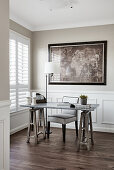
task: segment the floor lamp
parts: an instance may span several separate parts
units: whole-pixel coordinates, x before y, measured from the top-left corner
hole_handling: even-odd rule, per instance
[[[45,71],[44,72],[46,76],[46,91],[45,89],[46,95],[45,94],[46,98],[46,103],[47,101],[47,82],[48,84],[47,80],[48,82],[48,77],[49,75],[53,76],[54,73],[58,73],[58,68],[56,64],[52,62],[46,62],[45,65]],[[46,132],[47,130],[47,107],[46,109]]]

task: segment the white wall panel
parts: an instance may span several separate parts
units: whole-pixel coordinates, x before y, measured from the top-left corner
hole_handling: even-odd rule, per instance
[[[114,100],[103,100],[102,103],[103,112],[102,113],[102,123],[111,124],[113,124],[114,126]]]
[[[29,114],[28,110],[22,110],[24,111],[20,111],[16,113],[12,113],[10,116],[10,125],[11,123],[10,130],[11,135],[12,134],[21,130],[27,127],[29,118]]]
[[[4,122],[2,121],[0,121],[0,137],[1,135],[0,140],[0,170],[2,170],[4,165]]]
[[[72,91],[60,90],[62,91],[57,90],[51,91],[52,90],[48,91],[48,101],[51,102],[51,101],[56,102],[61,102],[64,95],[71,96],[80,96],[80,94],[86,94],[88,97],[88,103],[97,104],[99,104],[99,107],[94,111],[92,113],[93,127],[94,131],[110,132],[114,132],[114,92],[110,92],[98,91],[99,92],[93,91],[85,91],[87,92],[80,91],[76,91],[70,90]],[[11,133],[14,133],[26,127],[27,127],[28,121],[28,112],[26,111],[27,112],[18,113],[11,115]],[[48,114],[52,114],[61,113],[61,110],[52,109],[48,109]],[[75,128],[74,123],[71,123],[66,126],[69,128]],[[45,94],[45,92],[46,91],[38,89],[40,90],[33,90],[42,94]],[[62,127],[58,124],[51,124],[51,126]],[[80,118],[80,112],[79,114],[79,120]]]
[[[10,142],[10,119],[9,115],[10,111],[9,110],[9,106],[10,102],[8,101],[0,101],[0,170],[9,170],[9,150],[10,144],[9,146]]]
[[[106,91],[108,92],[102,91],[77,91],[69,90],[71,91],[61,90],[49,90],[49,87],[48,90],[48,96],[49,100],[51,97],[51,101],[56,102],[60,102],[62,101],[62,97],[66,95],[69,96],[81,96],[79,95],[84,94],[88,96],[88,104],[99,104],[99,106],[96,110],[92,112],[92,116],[93,126],[95,131],[110,132],[114,132],[114,92]],[[53,108],[52,112],[50,108],[48,111],[48,114],[61,113],[61,110],[54,110]],[[66,126],[69,128],[75,128],[74,123],[71,123]],[[45,94],[45,92],[46,91],[38,89],[40,90],[33,90],[37,92],[38,92],[42,94]],[[52,124],[52,126],[61,127],[60,125],[56,124]],[[79,114],[78,118],[80,121],[80,111]]]

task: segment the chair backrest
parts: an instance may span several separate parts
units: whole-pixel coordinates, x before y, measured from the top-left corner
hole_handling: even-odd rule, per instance
[[[62,101],[63,102],[68,102],[72,104],[76,104],[79,103],[79,97],[65,96],[63,96]],[[67,114],[76,114],[77,112],[77,110],[62,110],[62,113]]]

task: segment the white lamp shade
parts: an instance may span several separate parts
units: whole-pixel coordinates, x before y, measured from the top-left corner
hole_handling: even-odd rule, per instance
[[[59,68],[56,63],[50,62],[46,62],[45,65],[45,69],[44,73],[47,74],[55,73],[55,74],[59,73]]]

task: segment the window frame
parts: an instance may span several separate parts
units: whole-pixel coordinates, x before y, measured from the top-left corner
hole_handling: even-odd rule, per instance
[[[18,109],[20,108],[18,108],[19,102],[19,98],[17,92],[18,94],[18,90],[16,89],[20,89],[18,87],[22,85],[19,85],[18,82],[18,72],[17,65],[18,67],[18,62],[17,51],[18,53],[17,46],[17,41],[18,43],[17,39],[20,38],[24,39],[26,41],[27,39],[28,43],[28,86],[27,84],[28,88],[28,91],[30,91],[30,83],[31,77],[30,62],[31,46],[31,39],[17,32],[10,29],[9,32],[9,42],[10,40],[10,38],[11,34],[15,36],[16,38],[16,85],[10,85],[10,64],[9,67],[9,90],[12,89],[14,89],[10,87],[17,86],[15,87],[16,91],[16,110],[14,111],[10,109],[10,113],[12,113],[10,114],[22,111],[27,109],[25,108]],[[9,65],[10,63],[10,42],[9,43]],[[10,91],[9,93],[9,98],[10,96]],[[23,87],[23,85],[21,86]]]

